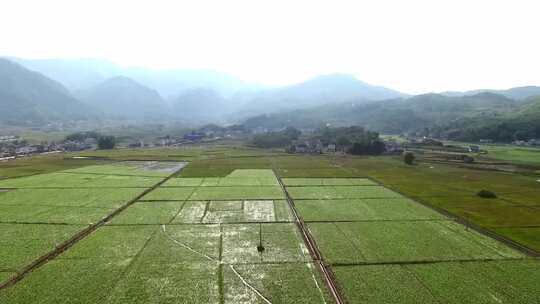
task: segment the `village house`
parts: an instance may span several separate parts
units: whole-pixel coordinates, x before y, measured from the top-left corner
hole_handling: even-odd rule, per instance
[[[203,139],[204,135],[205,134],[200,133],[196,133],[192,132],[193,133],[186,134],[182,137],[186,140],[193,141],[199,141]]]
[[[468,148],[469,152],[472,153],[479,153],[480,151],[480,147],[476,145],[470,145]]]
[[[336,144],[328,144],[327,148],[326,146],[326,151],[329,152],[336,152]]]
[[[25,155],[35,153],[37,153],[39,149],[38,146],[34,146],[30,145],[29,146],[25,146],[19,147],[15,149],[15,154],[18,155]]]
[[[309,140],[300,140],[294,141],[291,145],[287,150],[288,152],[293,153],[302,153],[317,154],[321,154],[323,151],[323,146],[320,140],[316,139],[313,139]]]
[[[390,154],[397,155],[403,153],[404,150],[402,144],[401,144],[394,140],[389,140],[384,142],[385,146],[385,154]]]

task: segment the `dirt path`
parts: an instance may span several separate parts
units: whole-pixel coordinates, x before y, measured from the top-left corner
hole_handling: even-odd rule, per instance
[[[299,216],[292,198],[289,194],[280,177],[279,178],[274,170],[274,173],[279,182],[283,192],[285,193],[287,201],[295,219],[296,224],[302,234],[302,238],[315,264],[318,268],[334,300],[338,304],[344,304],[346,302],[338,287],[334,274],[324,263],[322,256],[314,239],[300,216]]]

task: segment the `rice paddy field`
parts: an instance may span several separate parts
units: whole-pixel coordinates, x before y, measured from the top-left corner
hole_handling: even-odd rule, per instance
[[[540,303],[540,262],[531,252],[508,243],[514,242],[533,250],[540,231],[538,199],[534,194],[539,191],[533,179],[490,173],[489,180],[483,173],[443,167],[436,172],[422,166],[403,174],[408,169],[389,159],[293,156],[271,151],[207,147],[203,149],[169,150],[138,150],[96,155],[109,161],[66,161],[66,167],[57,158],[49,168],[39,159],[34,174],[27,165],[10,167],[0,185],[0,303],[337,303]],[[500,198],[486,202],[474,196],[475,188],[486,186],[486,179]],[[458,176],[467,180],[442,183]],[[470,220],[475,226],[463,225],[461,219]],[[485,230],[503,237],[495,240]],[[338,297],[333,296],[332,286],[337,287]]]

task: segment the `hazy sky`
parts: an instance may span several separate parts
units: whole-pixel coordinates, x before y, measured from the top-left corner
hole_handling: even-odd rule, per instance
[[[53,58],[102,57],[124,65],[134,65],[152,68],[207,68],[225,71],[246,80],[274,85],[298,82],[318,74],[337,72],[350,73],[365,81],[411,93],[482,88],[504,88],[523,85],[540,85],[540,0],[503,0],[443,0],[303,1],[258,1],[254,0],[242,1],[227,0],[215,1],[117,1],[0,0],[0,54],[32,58]]]

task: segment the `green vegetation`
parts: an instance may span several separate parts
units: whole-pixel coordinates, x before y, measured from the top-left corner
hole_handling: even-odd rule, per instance
[[[354,155],[379,155],[383,153],[385,149],[385,145],[379,137],[378,132],[372,132],[361,127],[355,126],[347,127],[334,128],[324,127],[317,131],[323,144],[327,144],[331,143],[336,144],[341,147],[348,147],[347,152]]]
[[[35,224],[8,224],[0,223],[0,257],[0,271],[8,271],[15,272],[24,266],[51,250],[83,228],[83,226],[71,225],[57,225]]]
[[[97,142],[98,148],[104,150],[108,149],[112,149],[115,147],[117,139],[113,136],[101,136],[97,138]]]
[[[405,267],[398,265],[381,265],[371,266],[337,266],[333,268],[340,285],[348,300],[352,303],[401,303],[406,304],[427,303],[434,304],[438,303],[429,290],[424,287],[421,282],[414,278],[414,275]]]
[[[313,264],[309,263],[304,264],[300,263],[284,264],[250,264],[234,266],[234,270],[244,277],[272,303],[296,303],[300,304],[323,303],[332,303],[323,285],[322,281],[312,275],[315,270]],[[224,281],[225,303],[262,303],[261,299],[254,294],[252,290],[243,284],[239,277],[234,272],[230,267],[224,267]]]
[[[409,151],[408,151],[403,154],[403,158],[404,162],[408,165],[412,165],[414,161],[415,157],[414,153]]]
[[[262,134],[258,134],[253,137],[252,142],[253,145],[260,148],[269,148],[284,147],[291,144],[292,141],[298,139],[301,133],[300,131],[291,127],[289,127],[284,130],[277,132],[270,132]]]
[[[415,220],[438,219],[444,219],[441,215],[411,200],[401,198],[393,199],[348,199],[338,200],[334,199],[326,200],[295,200],[296,207],[305,221],[357,221],[380,220]]]
[[[285,185],[289,187],[292,186],[345,186],[349,185],[351,186],[355,185],[360,186],[365,186],[378,185],[370,179],[364,178],[283,178],[282,180]]]
[[[477,142],[481,139],[490,139],[499,142],[510,142],[516,140],[527,140],[540,138],[540,97],[536,97],[526,102],[514,111],[493,117],[487,117],[479,116],[458,120],[445,126],[444,130],[451,130],[449,139],[461,141]]]
[[[12,205],[33,207],[41,205],[46,206],[85,207],[97,207],[114,208],[137,196],[145,190],[144,188],[128,188],[110,189],[90,188],[86,189],[82,188],[72,188],[60,189],[51,188],[49,189],[20,189],[4,192],[0,192],[0,205]]]
[[[79,132],[68,134],[65,138],[65,140],[70,141],[84,141],[88,139],[95,139],[97,140],[100,136],[101,138],[101,134],[95,131],[82,131],[84,132]]]
[[[180,301],[192,303],[255,303],[264,301],[252,288],[273,303],[327,303],[331,302],[307,251],[274,173],[281,175],[300,215],[311,232],[326,262],[330,265],[347,300],[352,303],[463,303],[472,298],[475,302],[496,303],[496,299],[510,303],[532,303],[538,291],[538,263],[500,243],[463,226],[416,202],[434,205],[532,248],[539,248],[540,205],[537,177],[424,162],[421,156],[414,167],[404,164],[400,157],[300,156],[274,152],[216,146],[176,150],[113,150],[92,152],[113,159],[190,159],[190,163],[180,174],[151,192],[56,258],[35,270],[14,286],[0,292],[0,302],[11,304],[31,301],[37,296],[45,302],[104,303],[138,303]],[[1,258],[0,279],[5,278],[93,222],[98,220],[176,171],[176,164],[152,162],[123,162],[77,168],[64,159],[50,157],[57,165],[50,167],[52,173],[2,180],[0,186],[17,189],[0,192]],[[476,195],[478,189],[491,189],[499,198],[484,199]],[[43,159],[25,161],[28,174],[32,163],[43,164]],[[15,162],[11,172],[20,173],[21,166]],[[386,265],[360,265],[363,263],[390,263]],[[265,251],[256,250],[261,240]],[[395,263],[412,262],[404,266]],[[55,224],[28,224],[34,222]]]
[[[116,217],[115,217],[111,223],[115,225],[132,224],[167,224],[171,222],[174,217],[178,214],[184,205],[184,202],[169,201],[171,202],[164,201],[162,202],[156,201],[150,202],[138,202],[133,205]]]
[[[540,165],[540,149],[536,148],[517,147],[513,145],[495,145],[482,145],[480,146],[482,150],[485,150],[489,153],[485,156],[492,158],[506,161],[519,164],[527,164]]]
[[[286,126],[314,129],[327,124],[338,126],[357,125],[379,132],[389,134],[400,134],[406,132],[417,131],[421,132],[428,128],[432,136],[447,135],[452,135],[452,131],[467,129],[458,122],[477,121],[481,122],[500,121],[513,113],[520,113],[531,118],[523,121],[532,122],[535,127],[538,123],[531,120],[537,116],[537,109],[526,101],[519,101],[494,93],[486,92],[465,96],[447,96],[440,94],[426,94],[403,98],[368,102],[362,101],[328,104],[304,109],[255,117],[247,121],[251,127],[280,128]],[[529,112],[534,114],[529,116]]]
[[[156,177],[134,176],[108,175],[91,173],[93,174],[62,172],[57,173],[43,174],[13,179],[0,180],[0,187],[9,188],[95,188],[101,188],[146,187],[150,187],[161,181],[161,178]]]
[[[103,164],[104,160],[88,159],[80,159],[82,158],[74,159],[69,157],[74,154],[50,154],[48,155],[42,155],[34,156],[31,158],[20,158],[7,162],[0,162],[0,178],[6,178],[17,177],[48,173],[69,169],[98,164]]]
[[[388,222],[312,223],[308,224],[316,239],[326,260],[332,263],[386,262],[409,261],[447,261],[465,259],[499,259],[503,257],[522,257],[519,253],[495,241],[470,230],[466,230],[463,226],[447,221],[432,221],[410,222],[392,221]]]
[[[126,303],[141,304],[159,302],[204,304],[209,303],[219,303],[219,284],[218,280],[219,268],[217,264],[205,263],[169,263],[161,261],[144,260],[145,259],[136,262],[122,278],[108,297],[103,303]]]
[[[68,299],[73,303],[103,303],[128,266],[130,265],[131,259],[56,259],[48,263],[34,272],[29,276],[12,288],[0,291],[0,301],[3,303],[33,303],[37,298],[44,303],[63,303]]]
[[[287,189],[294,199],[352,199],[375,198],[397,198],[402,196],[397,193],[380,186],[364,186],[360,187],[342,186],[307,186],[303,187],[292,187]]]
[[[223,226],[223,261],[230,264],[253,263],[278,263],[301,262],[308,262],[310,258],[298,234],[296,226],[292,223],[269,223],[267,224],[232,224]],[[263,245],[265,249],[262,253],[258,252],[257,247],[258,243],[261,236]]]
[[[60,257],[60,259],[103,258],[127,258],[134,257],[141,249],[150,238],[153,233],[158,229],[156,226],[146,225],[140,226],[107,226],[101,227],[96,231],[81,241],[74,247]]]
[[[220,200],[259,199],[264,200],[281,199],[285,198],[279,186],[230,186],[226,187],[198,187],[189,198],[189,200]]]
[[[539,264],[534,261],[506,261],[480,262],[423,264],[412,265],[338,266],[333,269],[349,301],[353,303],[447,303],[457,304],[466,303],[533,303],[539,290],[537,285]]]
[[[482,189],[484,190],[480,190],[477,194],[479,197],[493,199],[493,198],[497,198],[497,195],[493,192],[488,190]]]

